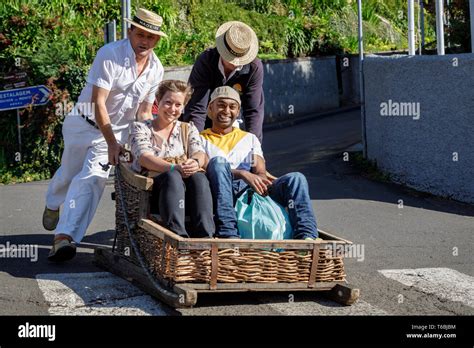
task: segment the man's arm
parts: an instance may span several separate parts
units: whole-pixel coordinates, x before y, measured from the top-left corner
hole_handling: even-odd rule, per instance
[[[206,60],[210,59],[209,52],[204,52],[196,61],[191,72],[188,82],[193,87],[193,93],[191,98],[185,108],[183,119],[186,123],[192,121],[196,127],[200,132],[204,130],[207,113],[207,107],[209,99],[211,73],[209,67],[210,62]]]
[[[92,92],[92,102],[94,106],[95,116],[95,120],[107,143],[108,147],[108,159],[110,164],[114,165],[118,164],[119,160],[119,155],[122,150],[122,146],[118,143],[113,132],[111,125],[110,118],[107,111],[105,103],[110,92],[106,89],[98,87],[94,85]]]
[[[143,101],[140,105],[137,111],[137,120],[140,121],[144,121],[150,119],[152,119],[152,111],[153,103],[148,103],[150,102]]]
[[[251,172],[244,170],[232,170],[235,179],[242,179],[248,184],[259,194],[263,196],[267,195],[268,191],[267,186],[271,185],[271,181],[266,177],[266,167],[263,158],[257,155],[253,155],[253,164],[251,168]]]
[[[155,103],[156,95],[157,91],[162,80],[163,80],[164,70],[160,63],[159,68],[158,66],[158,71],[155,77],[155,80],[143,101],[141,103],[137,111],[136,116],[136,121],[144,121],[149,119],[153,119],[152,111],[153,109],[153,104]]]
[[[263,67],[262,62],[258,59],[256,62],[256,67],[249,79],[247,87],[244,89],[242,97],[242,113],[245,125],[245,129],[249,132],[255,134],[261,143],[263,138],[262,129],[264,118],[264,105],[263,82]]]

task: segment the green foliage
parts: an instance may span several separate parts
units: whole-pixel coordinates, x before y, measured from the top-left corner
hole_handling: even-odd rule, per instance
[[[273,0],[253,0],[255,1],[248,0],[245,0],[241,1],[236,1],[237,4],[243,8],[248,10],[257,12],[263,14],[267,14],[271,13],[272,9],[272,6],[274,2]]]
[[[103,44],[101,22],[91,16],[95,11],[105,18],[113,13],[101,2],[97,4],[93,1],[86,2],[80,1],[11,1],[0,3],[0,74],[19,70],[28,72],[28,85],[45,84],[52,92],[49,103],[45,106],[24,109],[20,110],[22,148],[18,149],[16,110],[3,112],[0,120],[3,136],[0,145],[2,152],[2,164],[0,171],[0,183],[21,182],[49,178],[59,165],[62,147],[61,126],[64,115],[56,115],[56,104],[76,100],[84,84],[89,65],[93,58],[98,47]],[[20,66],[15,65],[19,57]]]
[[[303,18],[299,17],[288,21],[286,31],[286,36],[288,48],[288,57],[299,57],[304,56],[311,52],[317,40],[317,37],[313,36],[313,33],[310,27],[305,26],[305,22]]]
[[[448,52],[472,52],[471,47],[471,43],[469,9],[469,5],[468,1],[460,0],[455,0],[450,2],[447,8],[448,16],[450,24],[447,29],[447,42],[450,47],[448,48]],[[474,21],[474,18],[470,19]]]

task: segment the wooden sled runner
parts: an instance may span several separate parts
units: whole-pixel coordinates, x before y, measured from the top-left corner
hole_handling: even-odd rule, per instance
[[[351,242],[323,231],[318,232],[323,241],[289,240],[250,240],[236,239],[182,238],[154,221],[149,214],[149,201],[153,184],[153,179],[136,174],[125,164],[121,164],[116,170],[115,186],[116,214],[116,239],[113,251],[102,248],[95,249],[95,264],[133,283],[146,292],[173,307],[190,307],[196,304],[199,293],[260,291],[324,291],[332,300],[345,305],[351,305],[359,298],[359,290],[347,285],[341,246],[352,244]]]

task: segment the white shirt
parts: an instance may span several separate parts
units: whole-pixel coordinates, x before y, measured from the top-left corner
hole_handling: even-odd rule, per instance
[[[134,121],[139,105],[144,101],[153,104],[158,85],[163,78],[164,70],[160,61],[154,52],[151,53],[148,62],[141,75],[138,77],[135,53],[128,38],[105,45],[99,49],[89,72],[85,85],[71,114],[76,115],[80,113],[95,121],[94,109],[91,103],[93,85],[110,91],[105,103],[107,111],[111,121],[112,128],[118,140],[127,140],[130,123]]]
[[[260,142],[254,134],[235,128],[229,134],[221,134],[215,133],[209,128],[200,133],[203,141],[203,145],[206,153],[210,159],[219,156],[225,158],[230,165],[231,169],[236,169],[250,171],[254,160],[254,155],[257,155],[264,159],[263,153]]]
[[[139,164],[140,157],[145,153],[150,152],[156,157],[164,158],[171,157],[179,157],[185,154],[184,150],[182,128],[182,122],[177,120],[167,140],[163,139],[154,132],[151,119],[144,122],[134,122],[131,127],[131,131],[129,144],[133,157],[132,169],[140,173],[143,168]],[[204,152],[204,150],[199,132],[192,122],[189,122],[189,131],[187,141],[187,157],[193,157],[196,152]]]
[[[243,66],[236,66],[236,67],[229,75],[227,79],[226,77],[223,64],[222,62],[222,58],[220,56],[218,64],[218,68],[221,73],[223,77],[223,79],[222,83],[224,84],[238,71],[242,70]]]

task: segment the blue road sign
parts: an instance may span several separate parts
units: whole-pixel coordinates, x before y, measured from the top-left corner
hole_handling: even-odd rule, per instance
[[[7,110],[24,108],[33,105],[43,105],[47,103],[50,92],[43,84],[39,86],[34,86],[23,88],[14,89],[10,90],[0,91],[0,111]]]

